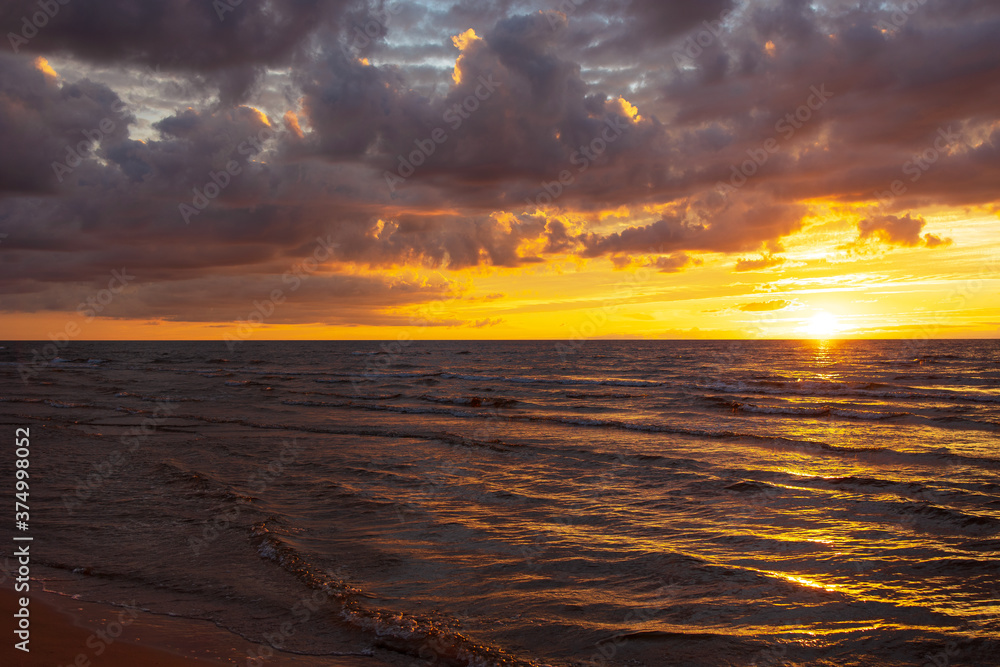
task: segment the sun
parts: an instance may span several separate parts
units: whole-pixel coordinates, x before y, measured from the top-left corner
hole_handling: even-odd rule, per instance
[[[815,338],[822,339],[832,338],[836,336],[842,328],[838,318],[834,315],[826,311],[820,310],[808,322],[806,326],[806,330],[809,335]]]

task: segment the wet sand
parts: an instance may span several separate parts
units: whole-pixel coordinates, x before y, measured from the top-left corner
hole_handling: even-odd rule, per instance
[[[248,665],[250,650],[257,656],[260,647],[209,622],[157,615],[141,611],[79,601],[53,593],[41,591],[37,583],[33,581],[30,599],[30,653],[14,649],[14,614],[19,608],[18,600],[23,594],[14,592],[9,583],[0,589],[0,618],[4,619],[4,645],[0,650],[0,663],[17,667],[98,667],[181,667],[185,665]],[[270,659],[252,664],[262,667],[266,665],[304,667],[334,666],[339,667],[381,667],[400,662],[373,657],[300,656],[276,651]]]

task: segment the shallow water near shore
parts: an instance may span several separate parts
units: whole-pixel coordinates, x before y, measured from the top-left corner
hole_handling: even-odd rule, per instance
[[[659,342],[588,342],[576,348],[549,342],[244,342],[231,351],[221,343],[75,342],[25,384],[17,373],[41,344],[8,342],[0,352],[2,422],[32,428],[34,556],[47,587],[85,600],[135,603],[153,612],[210,620],[250,640],[309,655],[367,655],[378,647],[420,660],[453,665],[922,664],[941,654],[952,664],[994,664],[1000,630],[1000,347],[997,341]]]

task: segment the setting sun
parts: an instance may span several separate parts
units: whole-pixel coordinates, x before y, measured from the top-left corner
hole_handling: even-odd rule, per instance
[[[839,319],[834,315],[826,311],[818,311],[809,321],[806,327],[807,334],[815,338],[831,338],[836,336],[842,329]]]

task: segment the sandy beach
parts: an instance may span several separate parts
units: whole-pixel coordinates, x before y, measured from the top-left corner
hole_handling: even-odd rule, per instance
[[[248,665],[248,650],[258,654],[260,647],[209,622],[178,618],[80,601],[53,593],[44,592],[33,582],[30,601],[30,653],[25,653],[9,645],[0,650],[4,664],[16,667],[87,667],[99,665],[103,667],[179,667],[187,665]],[[289,665],[295,667],[335,666],[340,667],[378,667],[391,664],[378,658],[301,656],[275,651],[273,657],[256,665]],[[22,596],[6,584],[0,591],[0,615],[9,620],[18,608],[18,598]]]

